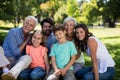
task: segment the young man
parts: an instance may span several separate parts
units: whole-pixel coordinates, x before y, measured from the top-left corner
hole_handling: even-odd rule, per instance
[[[46,18],[41,21],[42,32],[43,30],[44,42],[45,44],[48,49],[48,55],[50,53],[51,47],[55,42],[56,44],[56,40],[55,37],[52,32],[52,27],[53,29],[54,24],[53,20],[50,18]]]
[[[77,51],[73,42],[69,41],[66,40],[66,35],[65,37],[66,33],[66,30],[65,32],[64,26],[58,25],[60,26],[56,26],[53,31],[57,40],[57,42],[53,45],[49,56],[51,56],[53,69],[50,71],[49,75],[54,73],[56,77],[54,77],[50,80],[54,80],[54,79],[56,80],[56,78],[63,77],[64,80],[76,80],[74,74],[72,70],[73,68],[72,66],[75,61],[75,57],[77,53]],[[49,80],[49,77],[46,79]]]
[[[24,69],[28,67],[31,62],[31,58],[27,55],[25,55],[25,47],[27,44],[29,40],[31,35],[29,34],[33,29],[34,31],[34,29],[38,22],[36,18],[33,16],[30,16],[26,17],[22,27],[21,28],[17,28],[11,29],[5,39],[2,47],[3,47],[5,55],[8,59],[10,61],[11,65],[10,67],[12,67],[9,73],[3,74],[2,77],[3,80],[12,80],[17,79],[18,76],[20,72]]]

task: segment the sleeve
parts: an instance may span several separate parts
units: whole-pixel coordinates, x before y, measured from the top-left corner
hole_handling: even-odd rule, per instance
[[[46,55],[44,54],[48,52],[48,49],[45,47],[43,47],[42,56]]]
[[[70,42],[70,46],[69,44],[70,48],[70,55],[72,56],[78,53],[77,52],[77,51],[75,46],[73,42]]]
[[[20,55],[20,50],[18,45],[17,44],[16,36],[19,36],[15,34],[17,33],[16,32],[12,30],[10,30],[7,36],[7,43],[9,47],[11,52],[12,52],[12,54],[16,56],[19,55]]]
[[[26,54],[29,55],[31,54],[29,54],[30,50],[30,46],[26,46]]]
[[[53,45],[51,49],[51,51],[49,55],[50,56],[55,56],[55,45]]]

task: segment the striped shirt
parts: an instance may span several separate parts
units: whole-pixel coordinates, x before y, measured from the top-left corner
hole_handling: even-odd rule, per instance
[[[5,39],[2,47],[3,47],[4,51],[6,57],[12,57],[17,60],[17,58],[18,60],[20,56],[21,57],[24,53],[24,49],[22,53],[20,52],[20,48],[19,47],[24,41],[24,35],[22,29],[23,28],[14,28],[10,30]]]

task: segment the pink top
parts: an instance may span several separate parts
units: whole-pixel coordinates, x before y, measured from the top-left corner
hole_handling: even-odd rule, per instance
[[[44,56],[46,52],[47,54],[47,48],[46,47],[40,46],[36,48],[32,46],[27,46],[26,49],[26,54],[31,56],[32,60],[32,62],[30,66],[30,68],[34,68],[39,66],[43,68],[45,71],[45,65]]]

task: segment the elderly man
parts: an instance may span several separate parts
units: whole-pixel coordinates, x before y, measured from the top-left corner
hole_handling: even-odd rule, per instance
[[[25,47],[29,41],[30,37],[30,34],[29,34],[33,29],[34,31],[34,29],[38,22],[36,18],[33,16],[27,16],[25,19],[25,20],[22,27],[21,28],[17,28],[11,29],[5,39],[2,47],[3,47],[6,58],[7,57],[11,64],[11,68],[12,67],[10,71],[8,72],[10,73],[3,74],[2,77],[3,80],[13,80],[17,79],[18,76],[20,72],[24,69],[28,67],[31,62],[31,60],[30,56],[26,55],[25,54]]]

